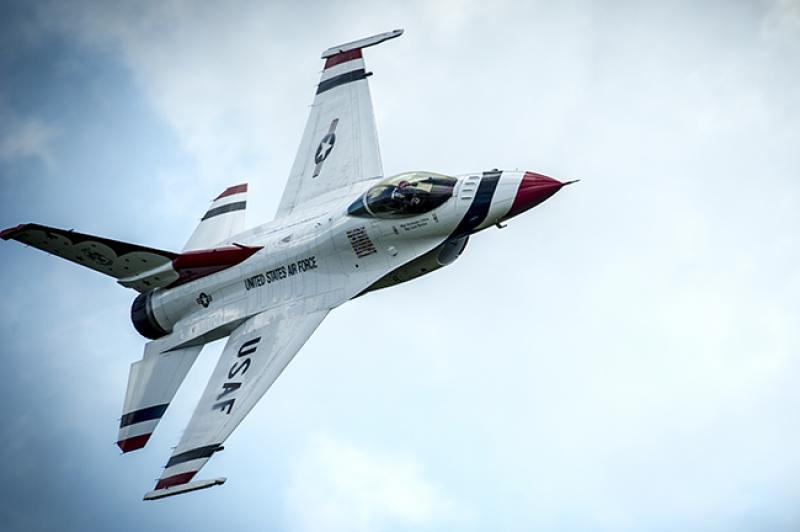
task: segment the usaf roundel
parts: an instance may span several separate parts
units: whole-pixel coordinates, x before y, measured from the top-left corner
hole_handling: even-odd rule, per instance
[[[317,148],[314,159],[316,165],[311,178],[316,178],[320,173],[324,162],[330,154],[334,146],[336,140],[335,131],[339,121],[339,119],[337,118],[332,120],[327,133],[322,139]]]
[[[336,138],[334,133],[327,133],[323,138],[318,147],[316,151],[315,160],[315,164],[321,164],[328,156],[332,150],[335,143]]]

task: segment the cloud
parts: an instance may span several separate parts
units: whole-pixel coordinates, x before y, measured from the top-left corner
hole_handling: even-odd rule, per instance
[[[124,65],[159,120],[174,132],[175,148],[197,163],[198,173],[122,159],[140,175],[152,199],[137,207],[151,234],[189,232],[162,220],[194,220],[208,194],[234,180],[251,179],[253,204],[277,204],[318,78],[319,52],[330,45],[394,27],[406,27],[407,36],[371,50],[367,59],[387,173],[421,167],[453,172],[514,165],[583,181],[499,232],[476,235],[456,265],[405,285],[358,299],[335,311],[265,399],[265,413],[284,412],[261,426],[253,416],[237,433],[255,452],[229,451],[208,467],[253,469],[255,455],[269,476],[229,475],[239,481],[155,507],[181,521],[184,503],[202,528],[215,528],[218,507],[230,507],[253,528],[279,528],[283,502],[286,529],[359,530],[390,528],[445,528],[457,521],[487,529],[606,530],[797,530],[797,412],[798,292],[798,99],[799,3],[786,0],[768,3],[524,4],[433,3],[412,5],[288,6],[260,3],[40,4],[72,39]],[[34,425],[21,417],[10,423],[29,441],[48,441],[67,404],[90,410],[92,397],[122,397],[128,363],[140,355],[141,341],[123,325],[108,337],[131,333],[126,344],[81,334],[65,345],[70,330],[92,331],[72,310],[77,300],[86,308],[105,308],[106,287],[73,283],[30,265],[58,268],[58,261],[20,248],[11,278],[46,280],[9,287],[5,342],[32,397],[61,392]],[[117,404],[82,420],[87,441],[112,440]],[[124,513],[110,517],[140,530],[139,480],[115,478],[114,489],[130,486]],[[45,198],[54,206],[64,199],[44,186],[37,195],[9,193],[9,204]],[[407,330],[411,324],[432,324],[425,332],[387,341],[386,328]],[[57,357],[29,372],[32,355],[79,352],[83,358]],[[80,140],[89,120],[52,125]],[[110,372],[96,362],[113,343],[118,363]],[[275,443],[262,453],[255,445],[290,439],[278,460]],[[75,170],[74,188],[86,188],[91,176]],[[176,440],[162,428],[164,447],[152,446],[152,458]],[[64,328],[43,336],[40,324],[61,321]],[[85,507],[96,492],[83,491],[71,508]],[[126,325],[127,300],[113,306],[122,314],[113,323]],[[98,146],[84,142],[73,151],[94,155]],[[43,321],[41,303],[59,301]],[[76,462],[87,453],[81,445],[68,453]],[[121,190],[119,180],[108,182],[110,199]],[[242,495],[259,499],[258,507],[241,503]],[[23,335],[13,323],[37,324]],[[93,107],[82,105],[79,116],[93,117]],[[52,516],[69,522],[67,510],[55,510]],[[97,225],[127,223],[123,215]],[[256,209],[252,223],[267,218]],[[328,434],[348,434],[349,443]],[[155,457],[141,475],[151,475]]]
[[[270,164],[281,163],[279,184],[287,173],[299,139],[317,73],[307,67],[315,62],[297,63],[296,57],[313,57],[320,52],[312,43],[303,46],[303,34],[313,30],[309,26],[293,33],[291,47],[275,37],[285,32],[286,10],[277,5],[243,2],[234,9],[215,3],[166,2],[148,4],[145,9],[137,2],[112,6],[104,3],[84,2],[67,7],[56,4],[48,6],[48,11],[59,11],[61,15],[49,18],[71,37],[98,48],[116,50],[150,104],[174,132],[181,146],[197,163],[198,174],[191,177],[192,187],[174,184],[174,176],[169,176],[160,184],[167,189],[193,189],[205,200],[206,188],[213,189],[275,173]],[[278,118],[288,106],[294,105],[298,113],[287,135],[286,122]],[[285,79],[301,80],[300,73],[306,74],[308,91],[297,95],[296,84],[286,84]],[[278,198],[268,196],[276,206]]]
[[[38,117],[24,117],[10,110],[0,108],[0,161],[9,161],[25,158],[36,158],[48,166],[52,166],[53,160],[51,149],[52,140],[57,136],[58,129],[50,125]]]
[[[304,452],[299,455],[288,487],[287,508],[292,524],[299,529],[318,532],[331,531],[371,531],[384,529],[396,525],[428,525],[441,521],[450,521],[458,517],[454,502],[440,492],[425,476],[420,465],[414,457],[406,453],[366,450],[327,435],[317,435],[311,437]]]
[[[768,4],[769,6],[764,17],[764,24],[774,30],[792,32],[796,33],[800,28],[800,0],[774,0]]]

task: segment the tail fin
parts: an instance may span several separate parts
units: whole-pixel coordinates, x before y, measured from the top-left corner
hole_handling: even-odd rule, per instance
[[[247,190],[247,183],[229,187],[214,199],[210,207],[185,245],[184,251],[188,251],[211,248],[224,242],[232,236],[244,230],[245,226],[245,214]]]

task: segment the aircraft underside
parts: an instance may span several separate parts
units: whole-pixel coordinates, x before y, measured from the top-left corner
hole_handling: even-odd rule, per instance
[[[147,339],[142,358],[131,365],[116,445],[125,453],[143,448],[147,443],[205,343],[229,337],[192,417],[147,501],[222,484],[225,478],[196,481],[194,477],[255,405],[331,310],[366,293],[401,284],[451,264],[463,253],[471,236],[537,206],[567,184],[537,173],[494,169],[456,176],[424,171],[408,172],[384,178],[362,50],[403,34],[401,29],[330,48],[322,54],[325,64],[296,158],[274,221],[245,230],[248,184],[230,186],[217,196],[180,252],[172,252],[37,224],[25,224],[0,232],[0,238],[16,240],[115,278],[120,285],[138,291],[130,312],[135,329]]]

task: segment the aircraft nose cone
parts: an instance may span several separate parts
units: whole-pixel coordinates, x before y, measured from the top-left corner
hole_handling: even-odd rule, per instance
[[[511,217],[526,211],[541,203],[552,196],[566,184],[547,176],[531,172],[526,172],[520,184],[511,208],[506,218]]]

